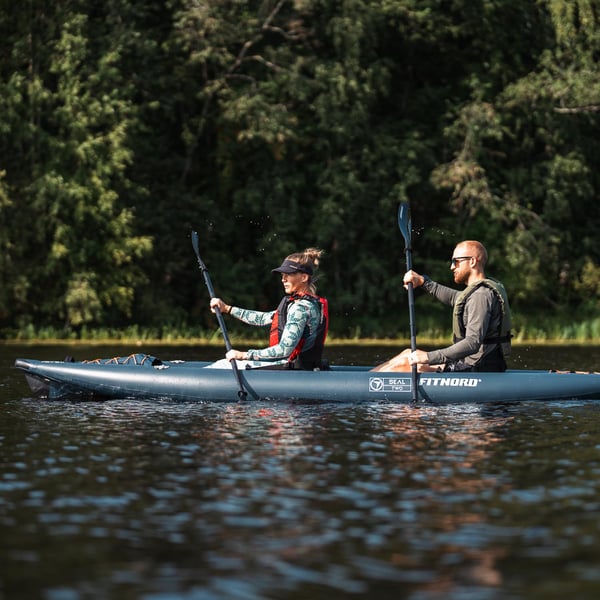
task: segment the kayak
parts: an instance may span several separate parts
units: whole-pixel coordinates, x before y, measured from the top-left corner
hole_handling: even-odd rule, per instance
[[[369,366],[332,366],[326,370],[310,371],[262,368],[237,370],[237,374],[231,369],[209,368],[212,363],[196,361],[164,361],[147,354],[133,354],[129,356],[77,362],[17,359],[14,366],[24,372],[29,386],[36,397],[51,399],[127,399],[228,402],[243,400],[267,400],[337,402],[391,401],[401,403],[414,402],[412,373],[373,372]],[[529,370],[509,370],[503,373],[459,372],[437,373],[418,373],[416,400],[436,404],[505,402],[539,400],[600,399],[600,373]]]

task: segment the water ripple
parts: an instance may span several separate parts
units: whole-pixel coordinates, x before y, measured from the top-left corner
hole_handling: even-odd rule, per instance
[[[8,597],[77,598],[211,599],[402,598],[412,600],[521,598],[520,591],[539,582],[540,572],[579,599],[599,583],[595,550],[600,543],[600,498],[599,406],[592,403],[523,404],[506,406],[414,407],[382,403],[354,406],[253,403],[228,405],[117,400],[103,403],[12,401],[4,401],[0,426],[0,590]]]

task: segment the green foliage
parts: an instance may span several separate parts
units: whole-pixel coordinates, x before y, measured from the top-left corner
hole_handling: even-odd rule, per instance
[[[20,147],[26,148],[28,161],[9,165],[6,178],[13,184],[15,200],[11,214],[16,226],[11,236],[19,271],[27,274],[25,283],[18,281],[12,291],[16,315],[52,323],[60,319],[68,327],[110,319],[113,307],[124,314],[131,311],[135,286],[145,278],[133,261],[136,257],[150,250],[150,238],[133,234],[133,211],[123,206],[118,199],[128,188],[125,172],[131,161],[131,151],[127,146],[127,132],[135,109],[131,101],[132,90],[119,71],[119,38],[113,30],[110,39],[88,39],[96,24],[75,8],[73,12],[55,12],[56,36],[43,41],[36,30],[20,32],[33,36],[34,45],[24,49],[23,58],[36,67],[28,72],[13,72],[7,87],[14,92],[5,97],[9,116],[7,130],[17,134],[2,139],[4,148],[18,154]]]
[[[449,284],[448,258],[459,239],[480,238],[490,250],[490,272],[506,282],[516,314],[539,310],[548,315],[597,311],[600,213],[597,141],[600,112],[600,81],[596,65],[600,34],[597,0],[263,0],[255,2],[201,0],[74,2],[10,4],[0,0],[0,289],[0,326],[21,328],[63,328],[68,336],[101,328],[143,327],[153,331],[214,330],[214,320],[189,241],[190,229],[199,231],[201,248],[219,295],[239,305],[273,309],[282,290],[271,270],[287,254],[311,245],[326,249],[319,290],[330,298],[334,334],[388,337],[404,334],[407,328],[406,296],[401,284],[404,267],[403,242],[395,220],[399,201],[411,201],[415,268]],[[419,297],[418,318],[429,331],[443,330],[449,323],[448,311]]]

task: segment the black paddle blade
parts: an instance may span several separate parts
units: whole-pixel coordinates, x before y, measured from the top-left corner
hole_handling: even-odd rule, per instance
[[[198,261],[199,266],[202,271],[206,271],[206,267],[200,256],[199,249],[198,233],[194,230],[192,230],[191,235],[192,245],[196,256]]]
[[[192,245],[195,253],[198,257],[199,259],[199,250],[198,233],[194,230],[192,230],[191,235]]]
[[[408,202],[401,202],[398,213],[398,222],[399,228],[404,238],[407,248],[410,248],[411,242],[411,226],[410,207]]]

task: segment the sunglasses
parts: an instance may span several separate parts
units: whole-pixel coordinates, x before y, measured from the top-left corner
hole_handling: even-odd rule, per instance
[[[451,265],[452,267],[456,267],[458,263],[463,262],[461,261],[469,260],[473,258],[472,256],[469,256],[465,257],[453,257],[451,260]]]

